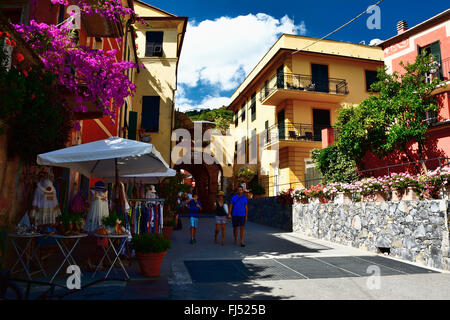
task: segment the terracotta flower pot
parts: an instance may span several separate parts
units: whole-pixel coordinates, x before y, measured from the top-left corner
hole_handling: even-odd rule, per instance
[[[334,198],[333,202],[341,204],[345,204],[352,203],[352,197],[349,195],[343,192],[338,192],[336,196]]]
[[[419,199],[416,193],[413,189],[414,188],[406,188],[408,189],[398,190],[394,190],[392,194],[392,200],[393,202],[404,201],[410,201],[419,200]]]
[[[387,200],[387,194],[384,192],[380,191],[376,191],[375,193],[367,195],[362,195],[362,201],[365,202],[383,202]]]
[[[167,252],[157,253],[142,253],[136,252],[136,257],[138,261],[142,275],[148,277],[155,277],[159,276],[161,264],[163,259]]]
[[[174,227],[172,226],[164,226],[162,230],[163,237],[164,236],[166,239],[170,239],[171,237],[172,231],[173,233]]]

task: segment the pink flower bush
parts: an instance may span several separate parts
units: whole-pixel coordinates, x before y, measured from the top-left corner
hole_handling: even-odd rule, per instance
[[[298,202],[302,199],[317,197],[321,195],[325,195],[330,198],[335,197],[338,193],[342,192],[350,196],[354,194],[367,195],[371,195],[377,192],[382,192],[387,194],[395,190],[403,190],[411,187],[418,195],[420,199],[428,199],[439,198],[442,188],[450,185],[450,167],[442,167],[421,175],[412,175],[408,173],[393,173],[389,176],[365,178],[351,183],[331,183],[324,186],[320,185],[314,186],[310,188],[300,188],[295,190],[291,193],[291,197]]]
[[[77,5],[81,11],[89,15],[98,14],[103,17],[113,22],[120,22],[120,18],[128,16],[132,18],[139,19],[133,9],[129,8],[123,7],[120,0],[98,0],[94,1],[84,0],[51,0],[51,4],[58,4],[67,6],[71,4]]]
[[[32,20],[29,25],[13,25],[16,29],[39,55],[46,69],[58,76],[59,82],[75,95],[75,99],[78,104],[75,108],[75,112],[87,112],[86,102],[94,102],[102,114],[110,116],[114,122],[117,108],[122,106],[126,97],[134,94],[136,87],[126,76],[125,71],[129,69],[139,67],[135,63],[126,61],[115,62],[116,50],[107,51],[91,49],[77,45],[71,36],[71,31],[64,26],[60,27],[43,23],[38,23]]]

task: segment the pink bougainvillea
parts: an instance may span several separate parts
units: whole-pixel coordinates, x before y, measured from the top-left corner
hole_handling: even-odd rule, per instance
[[[135,63],[127,61],[116,62],[116,50],[107,51],[90,49],[86,47],[78,46],[71,36],[71,30],[64,26],[59,27],[36,22],[32,20],[29,25],[13,25],[16,29],[39,55],[46,69],[58,76],[59,82],[74,94],[77,105],[74,112],[87,112],[86,102],[94,102],[100,111],[114,119],[117,109],[122,106],[126,97],[134,94],[136,87],[129,79],[125,73],[126,70],[138,67]]]
[[[70,3],[78,6],[81,11],[89,15],[96,14],[100,15],[109,20],[115,22],[119,22],[121,18],[127,16],[133,19],[138,20],[145,23],[142,18],[137,15],[132,8],[123,7],[120,0],[99,0],[95,1],[85,0],[71,0]],[[51,3],[54,4],[69,5],[69,0],[51,0]]]

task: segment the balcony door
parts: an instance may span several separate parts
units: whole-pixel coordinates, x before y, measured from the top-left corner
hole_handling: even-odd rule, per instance
[[[322,132],[321,134],[322,129],[329,127],[331,127],[330,118],[330,112],[329,110],[317,109],[313,109],[313,118],[314,136],[314,140],[317,141],[321,141],[322,139]]]
[[[277,88],[280,89],[284,89],[284,65],[283,65],[278,69],[277,70]]]
[[[328,65],[311,64],[312,78],[312,82],[315,86],[315,91],[328,93],[329,91]]]
[[[279,140],[285,140],[285,110],[281,110],[283,111],[278,112],[277,116],[278,130],[278,136]]]

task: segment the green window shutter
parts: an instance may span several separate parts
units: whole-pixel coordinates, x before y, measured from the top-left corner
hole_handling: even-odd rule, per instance
[[[159,132],[159,125],[160,103],[160,96],[144,96],[142,104],[142,117],[141,128],[145,129],[147,133],[148,132]]]
[[[128,139],[132,140],[136,140],[137,134],[137,112],[130,111],[129,114],[129,118],[128,135]]]

